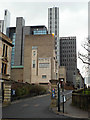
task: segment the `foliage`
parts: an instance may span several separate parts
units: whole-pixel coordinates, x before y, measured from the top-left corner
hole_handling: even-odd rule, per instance
[[[17,83],[13,83],[12,86],[12,90],[15,90],[15,95],[12,95],[12,98],[17,98],[17,97],[21,98],[27,96],[32,96],[44,94],[46,93],[46,89],[43,87],[39,85],[33,85],[25,83],[21,83],[15,82]]]
[[[90,88],[86,89],[85,91],[83,90],[82,94],[90,95]]]

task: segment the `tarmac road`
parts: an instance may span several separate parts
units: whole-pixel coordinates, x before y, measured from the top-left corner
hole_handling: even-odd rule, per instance
[[[4,118],[68,118],[62,115],[58,115],[54,113],[49,110],[50,102],[51,102],[50,95],[44,95],[42,96],[34,97],[21,100],[13,102],[12,104],[6,107],[3,107],[2,112],[3,119]]]

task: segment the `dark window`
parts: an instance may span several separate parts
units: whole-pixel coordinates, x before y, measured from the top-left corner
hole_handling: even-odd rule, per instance
[[[55,47],[55,51],[57,48],[58,47]]]
[[[51,19],[52,19],[51,15],[50,18]]]
[[[33,68],[35,68],[35,60],[33,60]]]
[[[55,35],[57,35],[57,30],[55,30]]]
[[[7,15],[7,11],[5,9],[5,15]]]
[[[57,21],[55,21],[55,24],[57,24]]]
[[[5,57],[7,57],[7,52],[8,46],[6,46]]]
[[[55,29],[57,29],[57,25],[55,25]]]
[[[50,26],[52,23],[52,21],[50,21]]]
[[[7,73],[7,64],[3,63],[2,64],[2,73],[5,74]]]
[[[3,44],[3,52],[2,56],[4,56],[5,52],[5,44]]]
[[[55,8],[55,19],[57,19],[57,8]]]

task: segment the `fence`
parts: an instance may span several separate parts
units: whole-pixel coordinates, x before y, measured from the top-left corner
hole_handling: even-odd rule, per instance
[[[90,95],[83,94],[77,93],[72,93],[72,104],[84,110],[89,110],[90,112]]]

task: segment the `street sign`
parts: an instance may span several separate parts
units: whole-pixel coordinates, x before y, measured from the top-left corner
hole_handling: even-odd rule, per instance
[[[53,87],[52,92],[52,98],[55,98],[55,89]]]
[[[12,95],[15,95],[15,90],[12,90]]]

